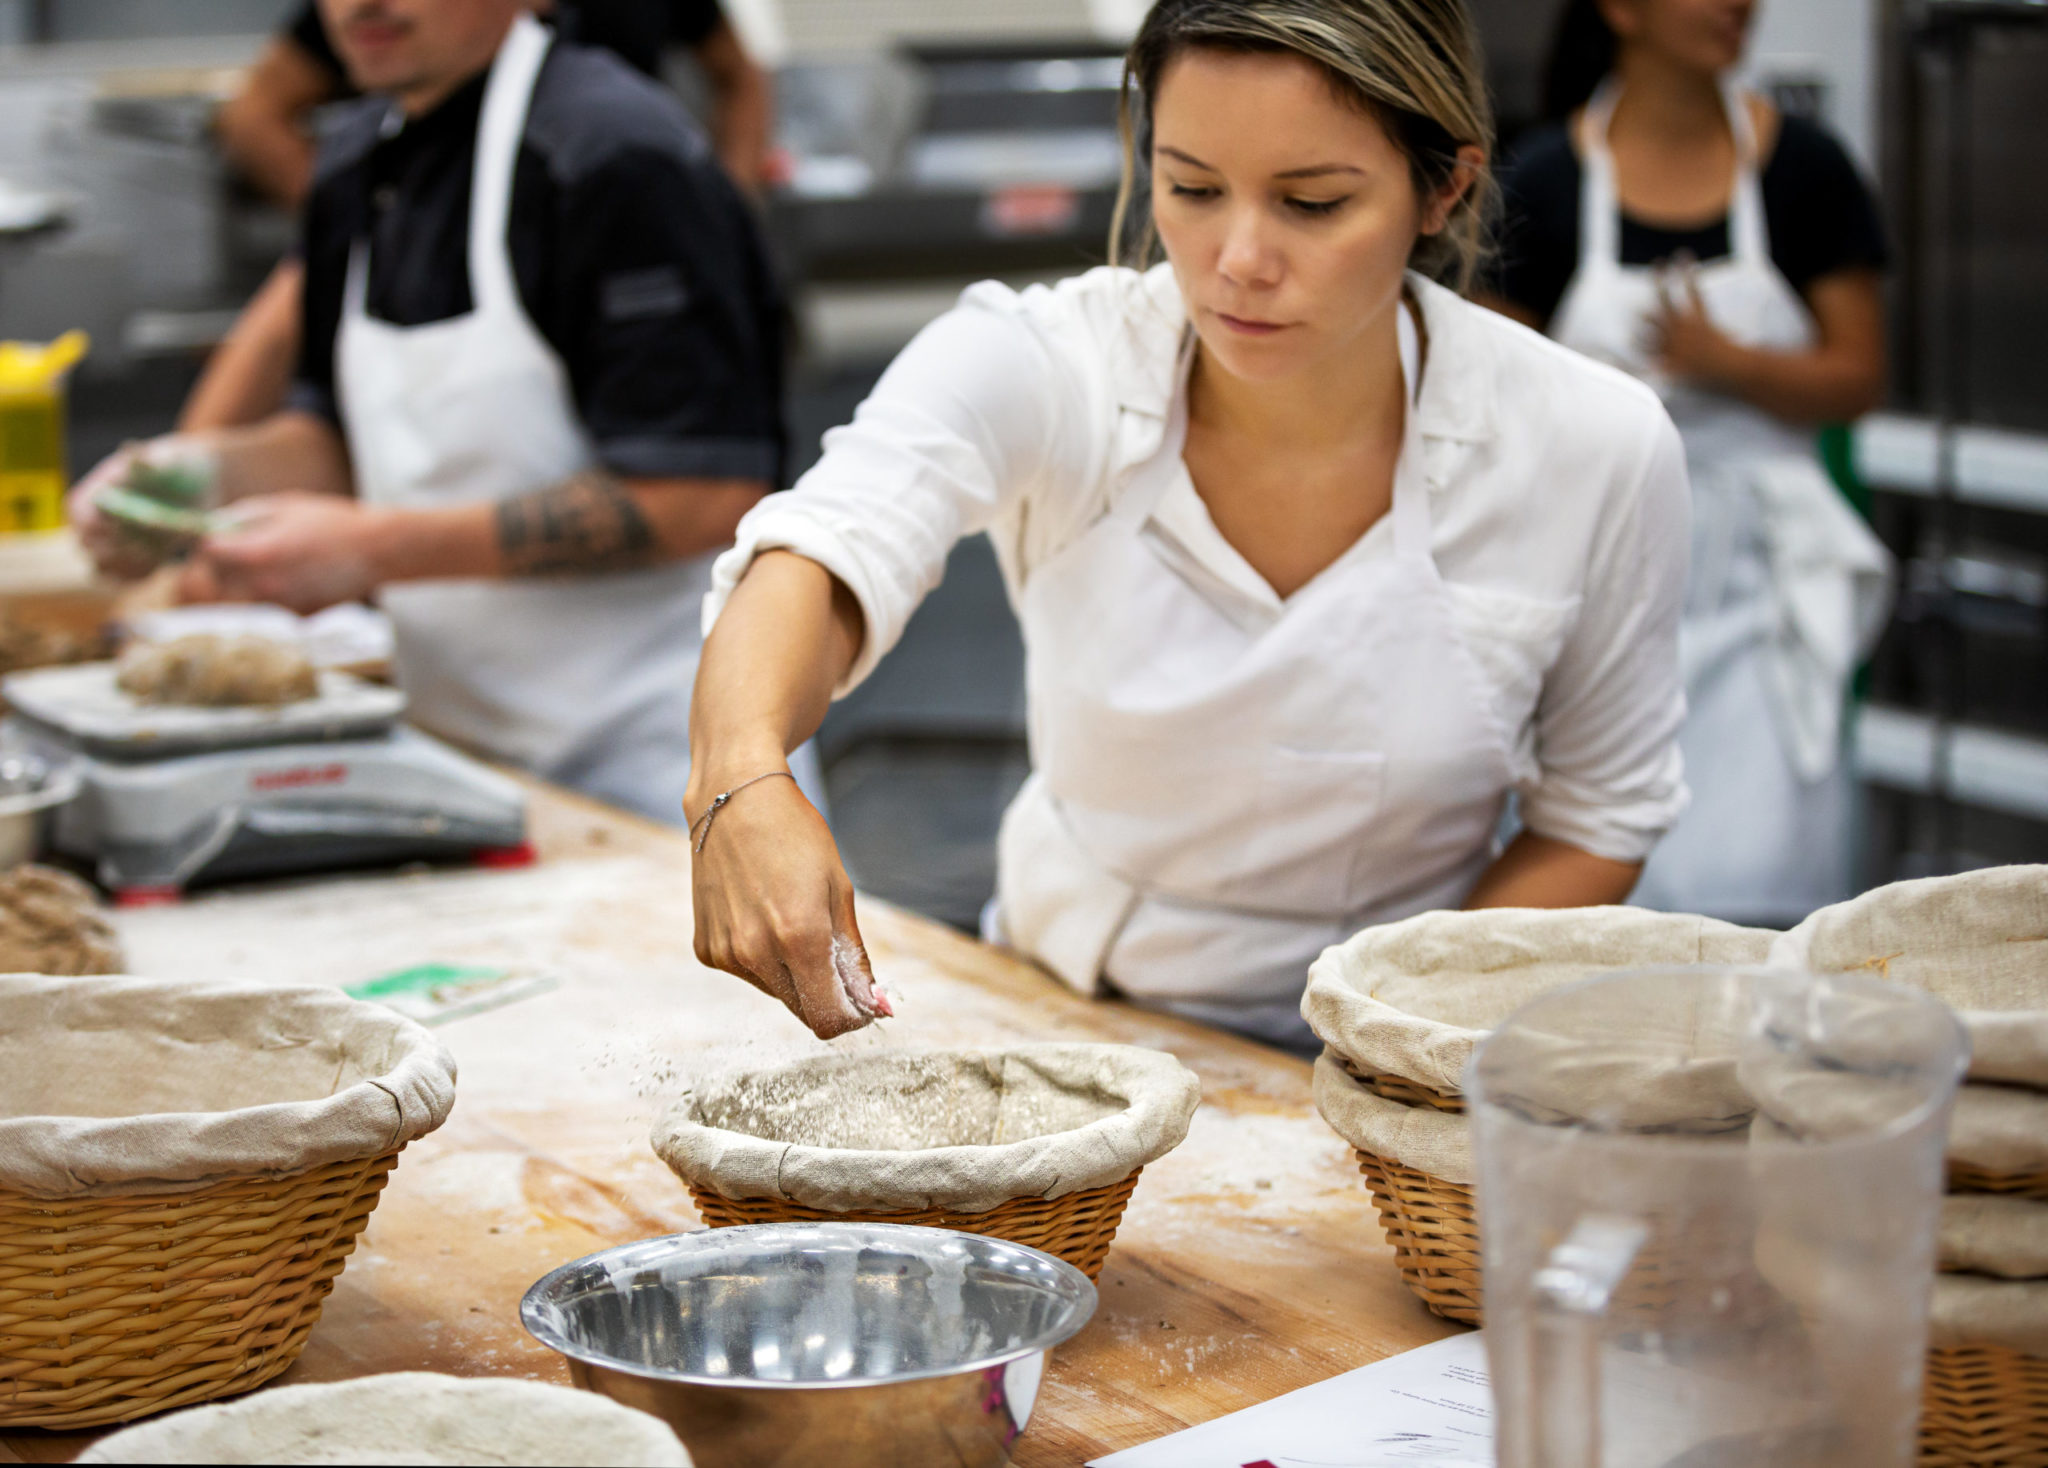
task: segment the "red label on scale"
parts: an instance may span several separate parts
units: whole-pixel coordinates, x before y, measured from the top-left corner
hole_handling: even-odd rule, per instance
[[[336,763],[326,765],[297,767],[284,770],[258,773],[252,777],[251,785],[256,792],[266,792],[341,784],[347,780],[348,768],[345,764]]]

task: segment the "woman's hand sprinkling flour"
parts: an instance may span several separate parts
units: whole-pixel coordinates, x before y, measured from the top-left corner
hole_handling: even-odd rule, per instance
[[[830,1039],[862,1028],[894,1010],[874,983],[855,917],[853,889],[827,825],[791,779],[753,783],[721,810],[693,862],[697,957],[705,964],[740,976],[787,1007],[820,1038]]]
[[[886,993],[875,983],[866,953],[860,946],[842,936],[835,935],[832,950],[834,968],[849,1002],[869,1020],[882,1017],[893,1017],[894,1009]]]

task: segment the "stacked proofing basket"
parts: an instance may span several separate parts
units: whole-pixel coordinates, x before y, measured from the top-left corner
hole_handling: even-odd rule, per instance
[[[1326,1048],[1314,1071],[1314,1098],[1323,1117],[1355,1148],[1404,1281],[1434,1313],[1470,1325],[1480,1320],[1480,1247],[1472,1191],[1476,1170],[1460,1092],[1464,1068],[1479,1040],[1523,1004],[1551,990],[1602,974],[1652,965],[1763,962],[1775,934],[1696,917],[1616,907],[1573,911],[1496,910],[1431,913],[1364,932],[1323,954],[1311,969],[1303,1012]]]
[[[1788,935],[1741,929],[1704,919],[1612,909],[1549,913],[1502,911],[1431,915],[1365,933],[1326,953],[1313,969],[1304,1011],[1327,1047],[1315,1075],[1318,1109],[1358,1153],[1404,1279],[1435,1313],[1466,1323],[1480,1323],[1480,1249],[1471,1186],[1476,1173],[1459,1090],[1464,1067],[1479,1039],[1529,997],[1598,972],[1664,963],[1785,963],[1827,972],[1861,970],[1927,989],[1960,1010],[1976,1055],[1954,1114],[1941,1248],[1946,1273],[1937,1282],[1921,1441],[1923,1465],[2048,1468],[2048,1239],[2035,1206],[2048,1200],[2048,1047],[2048,867],[2023,867],[1899,884],[1817,913]]]
[[[655,1124],[653,1148],[688,1185],[701,1215],[711,1227],[787,1221],[856,1221],[924,1225],[986,1235],[1039,1248],[1097,1278],[1141,1169],[1183,1141],[1201,1094],[1198,1079],[1169,1055],[1133,1046],[1098,1044],[1030,1044],[1004,1049],[874,1053],[819,1057],[698,1083]]]
[[[298,1357],[403,1145],[439,1125],[452,1106],[455,1070],[450,1054],[420,1027],[381,1007],[354,1002],[334,990],[0,974],[0,1427],[93,1427],[249,1390],[282,1372]]]
[[[1944,1202],[1921,1441],[1924,1465],[2048,1465],[2048,866],[2026,866],[1896,884],[1814,914],[1773,946],[1772,961],[1825,973],[1864,970],[1935,993],[1956,1009],[1971,1037],[1972,1063],[1956,1104],[1948,1155],[1948,1195]]]

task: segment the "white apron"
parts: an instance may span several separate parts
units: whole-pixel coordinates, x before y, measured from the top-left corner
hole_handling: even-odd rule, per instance
[[[1006,815],[999,846],[999,933],[1085,993],[1107,984],[1137,1001],[1289,1044],[1308,1040],[1298,1008],[1308,966],[1323,948],[1371,924],[1461,902],[1495,854],[1494,834],[1511,777],[1510,742],[1487,698],[1478,665],[1453,631],[1449,601],[1430,552],[1431,510],[1412,405],[1387,518],[1287,601],[1271,625],[1242,626],[1152,512],[1168,491],[1186,485],[1184,374],[1160,448],[1131,472],[1105,517],[1028,576],[1021,597],[1034,773]],[[1212,646],[1219,621],[1238,627],[1228,656],[1192,659],[1176,649]],[[1403,310],[1404,370],[1412,388],[1413,327]]]
[[[688,709],[701,643],[699,604],[709,585],[713,553],[684,562],[631,572],[521,579],[409,583],[385,588],[379,599],[395,625],[397,671],[415,719],[438,733],[611,802],[676,824],[688,775]],[[532,91],[549,46],[549,32],[522,14],[501,47],[490,72],[476,141],[468,249],[473,310],[457,318],[406,329],[375,319],[365,309],[369,256],[360,242],[352,252],[336,356],[339,399],[359,494],[369,504],[424,507],[506,499],[563,481],[594,463],[562,363],[523,311],[506,238],[514,171]]]
[[[1559,342],[1643,378],[1658,390],[1683,436],[1694,505],[1691,569],[1681,643],[1690,712],[1681,738],[1692,805],[1651,857],[1633,900],[1642,905],[1762,924],[1788,924],[1852,892],[1853,783],[1840,754],[1849,677],[1881,629],[1889,588],[1891,557],[1865,524],[1845,505],[1815,460],[1811,435],[1735,398],[1672,381],[1651,361],[1648,324],[1658,305],[1658,271],[1620,263],[1620,209],[1607,130],[1620,90],[1612,78],[1597,91],[1584,116],[1579,264],[1550,329]],[[1735,87],[1722,90],[1739,161],[1729,213],[1730,256],[1697,266],[1695,278],[1708,316],[1721,331],[1746,346],[1793,352],[1811,346],[1816,329],[1807,308],[1771,260],[1750,112]]]

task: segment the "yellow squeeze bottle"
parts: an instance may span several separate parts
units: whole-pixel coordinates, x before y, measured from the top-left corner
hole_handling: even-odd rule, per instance
[[[0,340],[0,534],[44,533],[64,527],[67,472],[65,449],[65,376],[90,347],[86,333],[74,329],[48,345]]]

